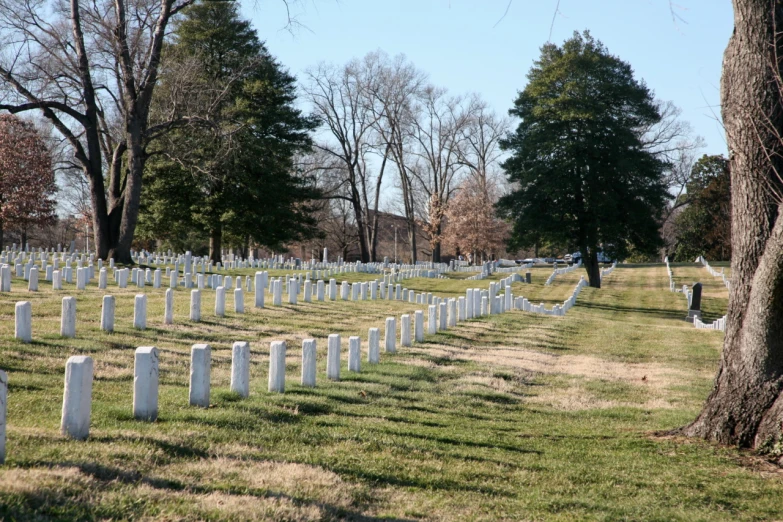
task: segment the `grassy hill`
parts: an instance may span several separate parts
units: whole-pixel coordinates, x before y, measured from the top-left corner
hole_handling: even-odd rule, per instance
[[[365,354],[368,327],[383,327],[384,319],[423,308],[414,304],[391,301],[302,303],[254,310],[251,296],[246,296],[246,315],[233,314],[233,294],[228,293],[226,318],[213,317],[214,291],[204,290],[201,323],[188,322],[189,290],[176,290],[174,326],[163,326],[163,290],[144,289],[149,297],[148,330],[132,329],[133,289],[49,290],[30,295],[16,279],[12,294],[0,294],[0,367],[9,373],[7,462],[0,470],[0,517],[9,520],[251,520],[388,519],[411,520],[754,520],[783,518],[783,486],[774,467],[746,453],[664,434],[694,418],[710,388],[718,362],[723,333],[700,330],[685,322],[685,297],[670,292],[664,265],[619,266],[599,290],[585,288],[566,318],[515,312],[466,322],[392,355],[383,352],[380,365],[363,364],[361,373],[347,373],[347,336],[361,335]],[[85,442],[69,441],[58,435],[65,360],[74,354],[91,355],[95,361],[91,437]],[[154,424],[134,421],[131,409],[134,348],[153,345],[160,349],[160,417]],[[208,410],[187,406],[190,345],[201,342],[212,344],[212,404]],[[514,293],[550,305],[568,297],[583,271],[559,276],[551,286],[543,286],[549,270],[533,269],[533,285],[514,284]],[[229,391],[231,343],[249,340],[252,349],[251,396],[243,401]],[[713,279],[702,267],[673,265],[676,279],[705,282],[704,316],[724,315],[727,295],[707,284]],[[269,344],[274,339],[288,342],[286,394],[266,392]],[[406,287],[443,296],[464,295],[465,288],[487,288],[487,281],[414,279],[404,282]],[[318,387],[312,390],[298,386],[302,339],[312,337],[318,339]],[[27,346],[13,339],[13,306],[19,300],[32,301],[34,342]],[[325,377],[326,335],[343,333],[343,381],[330,383]],[[77,296],[77,339],[59,337],[60,296]],[[100,301],[105,292],[117,296],[117,332],[109,334],[99,331]],[[368,280],[368,275],[357,274],[337,280]]]

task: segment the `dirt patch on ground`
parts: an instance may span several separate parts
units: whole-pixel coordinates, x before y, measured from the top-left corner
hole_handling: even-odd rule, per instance
[[[694,377],[693,373],[654,363],[624,363],[587,355],[553,354],[506,346],[494,347],[484,347],[479,350],[460,350],[440,345],[428,345],[426,355],[449,361],[461,360],[480,363],[487,368],[486,372],[466,374],[456,382],[458,392],[478,387],[489,388],[497,392],[515,394],[524,393],[520,387],[526,383],[516,383],[493,376],[494,372],[509,371],[532,378],[538,375],[559,375],[574,378],[565,388],[560,386],[547,386],[538,388],[524,400],[534,403],[549,405],[558,409],[569,410],[598,409],[629,406],[653,409],[677,407],[677,397],[671,395],[670,387],[689,382]],[[590,391],[584,384],[588,381],[605,381],[631,385],[640,392],[637,400],[610,400]],[[429,367],[433,362],[427,361]]]

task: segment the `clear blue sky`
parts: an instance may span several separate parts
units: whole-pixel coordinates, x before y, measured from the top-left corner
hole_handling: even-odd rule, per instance
[[[683,116],[707,142],[706,153],[726,153],[725,139],[719,124],[719,83],[722,54],[732,30],[732,13],[730,0],[616,0],[561,0],[556,14],[557,0],[514,0],[504,18],[508,0],[302,0],[291,9],[304,27],[291,33],[283,29],[287,19],[283,0],[248,0],[243,7],[244,16],[250,19],[272,53],[298,77],[307,68],[321,61],[341,64],[379,48],[391,55],[403,53],[419,68],[429,74],[431,81],[455,94],[477,92],[498,112],[506,114],[518,92],[525,86],[527,72],[539,53],[540,46],[548,40],[553,20],[552,41],[559,44],[577,30],[588,29],[615,54],[632,65],[638,78],[643,78],[660,99],[673,101],[684,110]]]

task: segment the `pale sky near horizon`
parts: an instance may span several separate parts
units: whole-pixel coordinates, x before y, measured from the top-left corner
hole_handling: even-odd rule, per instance
[[[610,52],[631,64],[638,78],[644,79],[659,99],[672,101],[683,110],[683,116],[706,141],[705,153],[726,154],[725,138],[719,123],[719,85],[722,55],[733,27],[731,2],[725,0],[559,0],[537,0],[513,0],[505,16],[508,0],[304,0],[292,6],[292,12],[302,27],[292,33],[284,29],[287,19],[283,0],[249,0],[243,4],[243,15],[251,21],[272,54],[298,78],[308,68],[322,61],[340,64],[379,49],[393,56],[401,53],[427,74],[433,84],[446,88],[453,94],[479,93],[499,114],[506,114],[517,94],[526,84],[526,74],[551,34],[551,41],[560,44],[575,31],[587,29],[605,44]]]

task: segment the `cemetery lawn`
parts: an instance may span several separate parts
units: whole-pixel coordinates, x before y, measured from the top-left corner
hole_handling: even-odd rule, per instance
[[[149,297],[147,331],[132,330],[133,289],[120,290],[111,283],[107,292],[117,297],[116,333],[99,332],[101,292],[94,283],[84,292],[50,290],[29,294],[15,278],[12,294],[0,294],[0,366],[9,376],[7,463],[0,470],[0,520],[376,520],[764,520],[783,518],[783,487],[778,468],[751,454],[665,434],[693,419],[709,391],[718,362],[723,333],[700,330],[685,322],[685,297],[669,291],[664,264],[619,266],[599,290],[585,288],[567,317],[545,317],[518,311],[464,323],[391,355],[382,352],[380,365],[363,364],[361,373],[347,373],[347,336],[360,334],[365,355],[368,327],[383,327],[385,319],[423,308],[414,304],[385,301],[303,303],[255,310],[251,294],[245,295],[246,315],[233,314],[233,293],[227,292],[227,317],[214,318],[214,291],[202,293],[202,323],[188,323],[189,290],[176,289],[174,326],[162,326],[164,290],[144,289]],[[65,360],[75,354],[91,355],[95,362],[91,433],[85,442],[67,440],[58,435]],[[152,344],[160,349],[160,418],[154,424],[135,421],[131,415],[133,350]],[[206,410],[187,406],[190,345],[204,342],[212,344],[212,405]],[[551,286],[542,285],[551,270],[536,268],[532,285],[514,283],[514,293],[550,305],[568,298],[583,270],[559,276]],[[252,354],[250,399],[241,400],[229,392],[231,342],[250,341]],[[673,265],[675,277],[705,283],[705,316],[723,316],[726,303],[704,268]],[[286,393],[266,393],[269,344],[274,339],[288,342]],[[414,279],[403,286],[444,296],[464,295],[465,288],[487,288],[487,281]],[[318,341],[318,387],[310,390],[298,386],[302,339],[313,337]],[[24,299],[32,301],[34,342],[26,346],[13,339],[13,303]],[[343,381],[329,383],[325,377],[326,336],[343,333]],[[77,338],[68,340],[59,337],[60,297],[77,296]],[[376,277],[360,274],[337,279],[368,280]]]

